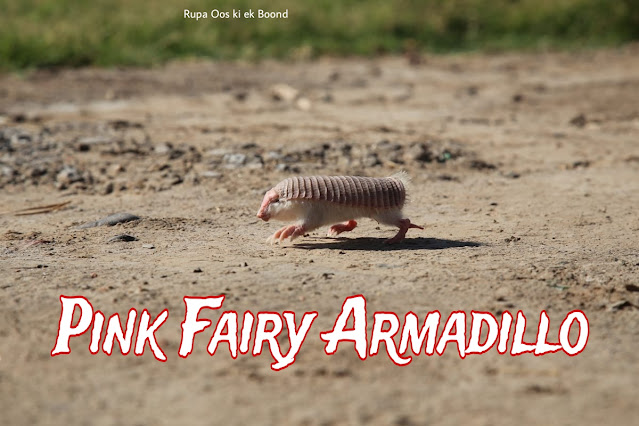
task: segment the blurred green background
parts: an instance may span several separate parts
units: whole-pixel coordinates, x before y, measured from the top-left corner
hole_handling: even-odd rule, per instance
[[[322,55],[371,55],[412,51],[447,52],[465,50],[545,49],[573,49],[614,45],[639,39],[639,0],[371,0],[319,1],[285,0],[262,1],[254,0],[154,0],[146,1],[102,0],[0,0],[0,68],[6,70],[39,67],[96,65],[153,65],[173,58],[206,57],[219,59],[304,58]],[[289,19],[184,19],[184,11],[234,10],[263,9],[273,11],[289,10]]]

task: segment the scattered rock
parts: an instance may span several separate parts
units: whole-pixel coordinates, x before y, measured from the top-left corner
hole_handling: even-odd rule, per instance
[[[171,175],[169,179],[169,183],[172,187],[173,186],[183,183],[184,180],[182,176],[178,174],[175,173]]]
[[[223,174],[219,172],[215,171],[203,171],[200,176],[206,178],[216,178],[214,179],[220,178],[224,175]]]
[[[477,86],[468,86],[466,89],[466,91],[467,95],[471,96],[475,96],[478,94],[479,90]]]
[[[30,178],[35,178],[39,177],[44,176],[48,173],[48,169],[44,166],[35,166],[28,171],[28,176],[32,177]]]
[[[626,290],[632,292],[639,292],[639,286],[632,284],[626,284],[625,287]]]
[[[109,243],[118,242],[125,242],[138,241],[138,238],[135,237],[131,235],[125,234],[120,234],[110,238],[107,242]]]
[[[460,179],[454,176],[446,174],[442,174],[437,176],[437,179],[443,181],[450,181],[459,182]]]
[[[108,195],[114,192],[114,183],[112,182],[108,182],[103,188],[101,192],[102,195]]]
[[[7,165],[0,163],[0,174],[5,177],[12,177],[17,175],[18,173],[15,169]]]
[[[82,182],[85,180],[83,175],[74,167],[70,166],[64,166],[58,173],[56,176],[56,187],[59,189],[65,189],[69,187],[73,183],[78,182]]]
[[[248,157],[246,163],[246,167],[254,169],[259,169],[263,167],[264,166],[264,162],[261,156],[259,155],[253,155]]]
[[[246,91],[239,91],[234,94],[234,97],[237,101],[242,102],[246,101],[246,100],[248,97],[248,92]]]
[[[382,163],[379,159],[376,153],[370,153],[363,159],[362,164],[365,167],[373,167],[380,166]]]
[[[532,384],[534,385],[527,386],[526,389],[527,392],[541,394],[553,393],[553,391],[550,387],[537,384]]]
[[[170,153],[173,148],[171,143],[166,142],[161,144],[156,145],[153,149],[154,153],[161,155],[167,154]]]
[[[274,100],[280,101],[291,102],[295,100],[299,96],[299,91],[291,86],[287,84],[275,84],[270,89],[271,95]]]
[[[144,127],[142,123],[139,123],[130,121],[123,119],[119,119],[117,120],[113,120],[109,122],[109,124],[113,129],[117,130],[121,130],[125,129],[132,128],[140,129]]]
[[[116,164],[112,164],[107,168],[106,172],[108,176],[113,178],[122,173],[126,171],[126,170],[121,164],[115,163]]]
[[[637,306],[626,300],[621,300],[611,304],[608,309],[613,312],[622,310],[630,308],[637,308]]]
[[[140,217],[132,214],[123,212],[110,215],[104,218],[97,221],[85,223],[85,224],[78,226],[78,229],[84,229],[96,227],[101,226],[113,226],[119,223],[123,223],[127,222],[141,219]]]
[[[303,111],[308,111],[311,109],[312,105],[311,101],[308,98],[304,97],[299,97],[301,98],[297,99],[296,104],[297,108]]]
[[[78,150],[83,151],[89,151],[92,146],[104,144],[108,144],[114,142],[114,138],[107,136],[90,136],[86,137],[82,137],[77,140],[77,144],[76,146]]]
[[[246,164],[247,158],[247,154],[237,153],[233,153],[231,154],[225,154],[223,158],[223,162],[227,168],[237,168],[242,166]]]
[[[155,246],[152,244],[144,244],[143,243],[142,248],[151,249],[155,249]]]
[[[22,113],[18,113],[13,115],[12,114],[11,118],[14,123],[23,123],[27,121],[27,119],[26,114]]]
[[[90,149],[90,145],[86,144],[77,144],[76,146],[76,150],[79,152],[88,152]]]
[[[585,115],[584,114],[580,114],[570,119],[570,124],[576,127],[581,128],[585,127],[587,123],[587,119]]]
[[[483,160],[479,160],[477,159],[475,160],[471,160],[469,164],[470,168],[478,170],[495,170],[497,167],[493,164],[487,162]]]
[[[568,167],[570,169],[584,168],[588,168],[590,165],[591,164],[590,161],[586,160],[579,160],[581,161],[576,161],[572,163],[573,164]]]
[[[422,163],[428,163],[432,162],[434,158],[433,154],[427,145],[422,143],[418,143],[411,146],[407,153],[409,161],[414,161]]]
[[[280,152],[276,151],[268,151],[264,156],[264,160],[269,161],[275,161],[279,160],[283,158],[283,156]]]

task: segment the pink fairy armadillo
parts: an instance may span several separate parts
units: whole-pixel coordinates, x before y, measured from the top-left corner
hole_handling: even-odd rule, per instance
[[[266,192],[257,216],[265,221],[272,219],[297,222],[280,229],[269,238],[269,242],[282,241],[288,238],[292,240],[322,226],[331,225],[327,236],[335,236],[343,232],[353,230],[357,225],[356,218],[368,217],[380,223],[398,227],[399,231],[394,237],[385,241],[389,244],[396,243],[403,240],[408,229],[422,227],[412,224],[409,219],[403,217],[402,209],[406,199],[406,188],[408,177],[405,172],[399,172],[389,177],[377,178],[350,176],[325,176],[293,177],[283,180],[273,188]]]

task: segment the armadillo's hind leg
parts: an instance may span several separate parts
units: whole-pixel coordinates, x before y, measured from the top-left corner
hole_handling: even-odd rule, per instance
[[[409,219],[400,219],[397,224],[399,230],[397,234],[393,237],[385,241],[385,244],[394,244],[402,241],[405,237],[407,230],[413,228],[421,229],[423,230],[424,228],[420,226],[411,223]]]
[[[400,242],[404,239],[408,229],[413,228],[424,229],[421,227],[411,223],[408,218],[403,218],[403,215],[400,209],[390,209],[377,212],[372,218],[382,224],[393,226],[397,226],[399,230],[395,236],[385,241],[385,244],[392,244]]]
[[[337,224],[330,227],[328,232],[327,235],[329,237],[333,237],[338,235],[343,232],[346,232],[351,231],[357,226],[357,222],[354,220],[349,220],[349,221]]]

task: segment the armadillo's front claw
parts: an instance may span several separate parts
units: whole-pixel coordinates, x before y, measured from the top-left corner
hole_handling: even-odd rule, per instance
[[[290,238],[291,242],[292,241],[297,238],[297,237],[302,236],[306,233],[306,228],[302,225],[295,225],[297,226],[292,226],[289,230],[293,227],[293,231],[289,234]]]
[[[295,232],[297,227],[294,225],[292,225],[287,227],[283,228],[281,235],[279,237],[280,242],[284,241],[286,238],[290,237],[294,238],[292,236]]]
[[[277,231],[267,239],[267,242],[271,244],[271,245],[277,243],[279,240],[279,238],[282,233],[286,228],[285,226],[284,228],[282,228]]]
[[[289,226],[285,226],[277,231],[267,239],[267,243],[274,244],[281,240],[281,238],[280,238],[282,234],[288,227]]]
[[[303,236],[306,231],[305,227],[302,225],[289,225],[280,229],[271,236],[266,240],[271,244],[278,242],[283,242],[286,238],[290,238],[292,241],[299,236]]]
[[[411,223],[409,219],[401,219],[398,224],[399,230],[397,234],[393,238],[388,239],[383,243],[388,244],[393,244],[398,243],[404,240],[407,231],[411,228],[424,229],[423,227],[416,225]]]

